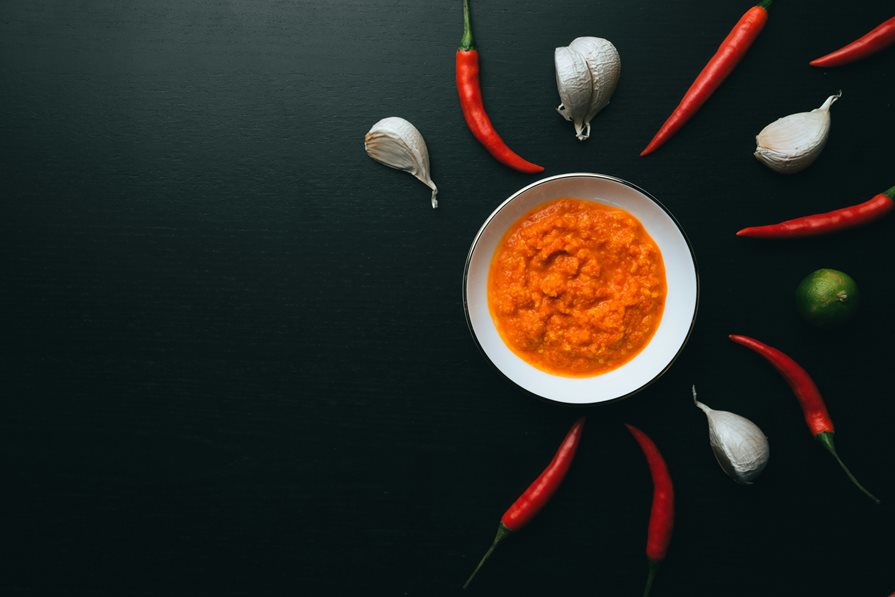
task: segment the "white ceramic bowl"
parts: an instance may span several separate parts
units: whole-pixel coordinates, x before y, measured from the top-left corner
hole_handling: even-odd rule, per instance
[[[668,369],[684,346],[695,322],[698,301],[699,283],[692,249],[679,224],[667,210],[645,191],[626,181],[606,175],[587,173],[570,173],[542,179],[514,193],[489,216],[473,240],[464,271],[464,308],[472,335],[488,359],[509,379],[526,390],[545,399],[570,404],[591,404],[616,400],[632,395],[658,378]],[[539,205],[563,197],[589,200],[622,208],[638,218],[660,249],[666,270],[667,294],[663,315],[657,331],[644,349],[623,366],[603,374],[590,377],[567,377],[550,374],[527,363],[508,348],[501,338],[489,311],[487,292],[489,268],[496,249],[507,230],[524,215]]]

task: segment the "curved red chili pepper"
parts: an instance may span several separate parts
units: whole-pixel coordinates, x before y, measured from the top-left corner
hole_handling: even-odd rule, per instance
[[[496,132],[484,108],[479,79],[479,54],[476,49],[471,30],[468,0],[464,0],[464,32],[456,56],[456,84],[464,117],[471,132],[493,157],[507,166],[526,173],[535,173],[543,171],[543,167],[529,162],[511,150]]]
[[[463,586],[467,588],[482,566],[492,554],[497,545],[511,533],[520,530],[544,507],[561,484],[571,465],[580,441],[586,417],[581,417],[570,429],[548,465],[537,478],[513,504],[503,514],[497,533],[491,545]]]
[[[716,52],[704,67],[687,91],[678,105],[640,155],[645,156],[655,151],[676,133],[701,107],[734,69],[747,52],[764,27],[768,18],[767,7],[771,4],[771,0],[762,0],[759,4],[749,9],[740,19],[723,41]]]
[[[832,455],[852,482],[866,495],[877,504],[881,501],[861,485],[839,457],[834,444],[834,428],[819,389],[806,371],[790,357],[781,351],[750,337],[739,335],[728,335],[732,341],[752,350],[764,358],[784,377],[799,401],[807,424],[812,434]]]
[[[809,62],[810,66],[821,67],[837,67],[857,61],[880,51],[895,43],[895,17],[892,17],[858,39],[835,51]]]
[[[806,216],[770,225],[744,228],[737,232],[737,236],[761,238],[788,238],[820,235],[862,225],[879,218],[889,212],[895,204],[895,185],[889,189],[862,203],[824,213]]]
[[[517,531],[529,523],[534,516],[544,507],[558,488],[569,469],[580,441],[586,418],[582,417],[572,426],[550,463],[526,490],[510,507],[501,518],[501,524],[511,531]]]
[[[670,543],[674,521],[674,490],[668,469],[664,459],[653,441],[644,432],[629,424],[625,424],[640,446],[647,460],[653,482],[653,497],[648,532],[648,537],[646,551],[649,565],[644,597],[649,594],[660,562],[664,560]]]

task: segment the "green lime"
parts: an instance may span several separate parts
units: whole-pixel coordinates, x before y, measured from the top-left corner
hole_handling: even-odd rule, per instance
[[[796,290],[796,302],[799,313],[808,322],[819,327],[834,327],[842,325],[853,317],[858,305],[859,292],[856,283],[849,275],[835,269],[823,268],[810,274],[802,280]]]

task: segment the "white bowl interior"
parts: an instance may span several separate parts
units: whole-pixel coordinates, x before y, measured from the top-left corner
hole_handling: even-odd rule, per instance
[[[572,404],[591,404],[620,398],[637,391],[662,374],[671,364],[686,342],[695,318],[698,294],[698,284],[695,264],[689,244],[674,219],[648,195],[623,180],[596,174],[581,173],[561,175],[541,180],[518,191],[495,210],[482,227],[472,245],[466,267],[464,295],[468,321],[473,334],[483,351],[498,369],[519,386],[545,399]],[[622,208],[638,218],[660,249],[666,270],[667,296],[662,319],[654,336],[645,348],[625,365],[603,374],[591,377],[562,377],[545,372],[527,363],[508,348],[501,338],[489,311],[487,292],[489,269],[495,251],[507,230],[524,215],[539,205],[563,197],[594,201]]]

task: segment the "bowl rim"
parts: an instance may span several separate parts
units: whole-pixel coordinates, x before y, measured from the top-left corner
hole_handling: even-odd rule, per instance
[[[699,309],[701,285],[698,264],[693,246],[683,227],[671,211],[653,195],[641,187],[626,180],[606,174],[583,172],[572,172],[542,178],[519,189],[498,205],[485,220],[475,235],[468,251],[463,270],[461,291],[463,308],[468,330],[476,346],[487,362],[506,380],[516,387],[544,402],[573,408],[612,404],[625,400],[643,391],[662,377],[675,363],[683,351],[692,335]],[[693,264],[696,285],[694,307],[689,326],[682,343],[673,356],[661,371],[636,389],[624,395],[605,400],[586,403],[574,403],[544,397],[522,386],[506,374],[487,354],[479,341],[472,324],[468,300],[468,276],[472,258],[485,230],[491,222],[506,206],[520,195],[537,186],[560,179],[580,177],[608,180],[630,187],[647,197],[666,213],[681,234],[686,244]]]

